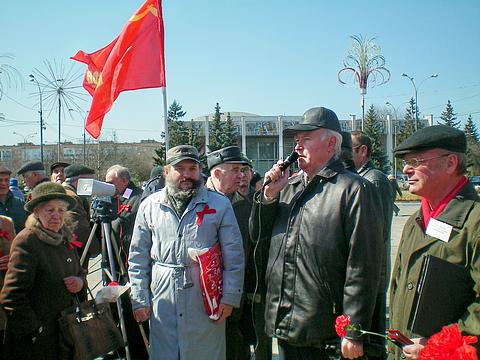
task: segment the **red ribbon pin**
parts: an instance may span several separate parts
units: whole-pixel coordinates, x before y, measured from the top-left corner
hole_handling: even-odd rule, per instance
[[[209,204],[206,204],[203,209],[202,211],[196,212],[197,216],[197,218],[195,224],[195,225],[199,226],[202,224],[204,217],[204,215],[211,214],[215,214],[216,212],[216,210],[214,209],[210,209],[208,205]]]

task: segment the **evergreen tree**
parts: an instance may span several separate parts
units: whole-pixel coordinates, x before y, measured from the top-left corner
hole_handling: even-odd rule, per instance
[[[218,137],[218,142],[219,148],[221,148],[229,146],[238,145],[238,134],[237,129],[229,112],[227,115],[226,121],[223,125],[223,130],[219,136]]]
[[[369,136],[372,141],[372,146],[370,150],[370,157],[375,167],[379,170],[385,173],[387,172],[389,168],[386,153],[382,149],[382,125],[378,117],[375,107],[371,105],[367,112],[365,119],[364,130],[365,134]]]
[[[180,119],[185,116],[186,112],[182,110],[182,106],[174,100],[170,106],[168,112],[168,116],[169,144],[170,148],[175,146],[180,145],[188,144],[189,136],[189,130],[184,121]]]
[[[219,104],[217,101],[215,108],[215,112],[213,120],[209,125],[209,139],[208,152],[216,151],[222,147],[220,141],[221,141],[220,137],[222,133],[221,113],[220,110],[221,109]]]
[[[155,154],[153,157],[154,163],[154,165],[160,165],[164,166],[166,164],[166,160],[165,141],[165,132],[162,132],[161,137],[160,147],[154,150]]]
[[[416,107],[414,98],[412,97],[410,100],[405,112],[404,119],[403,123],[400,128],[400,131],[397,137],[397,142],[398,144],[402,142],[407,138],[412,135],[415,131],[415,109]]]
[[[474,121],[473,120],[471,113],[468,117],[464,127],[464,131],[466,135],[468,141],[478,142],[479,141],[479,137],[478,130]]]
[[[457,119],[456,115],[458,115],[453,111],[453,107],[451,104],[450,100],[448,100],[447,103],[445,110],[441,114],[440,118],[443,122],[444,125],[450,126],[455,128],[459,128],[460,122],[461,121],[456,121]],[[442,124],[441,122],[438,123]]]
[[[169,122],[178,120],[186,115],[186,112],[182,110],[182,106],[174,100],[170,106],[168,110],[168,116],[167,114],[168,120]]]
[[[468,175],[476,175],[480,174],[480,151],[479,136],[477,128],[475,123],[473,120],[470,114],[464,127],[464,131],[467,139],[467,159]]]

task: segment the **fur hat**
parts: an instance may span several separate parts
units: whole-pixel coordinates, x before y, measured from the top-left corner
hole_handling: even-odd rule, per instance
[[[31,200],[24,205],[25,210],[32,212],[34,208],[40,204],[40,203],[49,201],[55,199],[59,199],[65,201],[68,205],[68,211],[76,204],[74,198],[66,194],[66,192],[62,185],[55,183],[49,182],[45,182],[36,186],[31,193],[32,197]]]

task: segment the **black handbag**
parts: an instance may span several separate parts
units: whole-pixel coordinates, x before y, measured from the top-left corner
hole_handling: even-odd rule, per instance
[[[76,304],[62,311],[59,319],[61,336],[61,352],[73,351],[73,359],[78,360],[90,360],[107,354],[125,345],[121,332],[115,323],[113,319],[109,303],[105,303],[97,304],[94,299],[85,301],[80,303],[77,297],[75,299]]]

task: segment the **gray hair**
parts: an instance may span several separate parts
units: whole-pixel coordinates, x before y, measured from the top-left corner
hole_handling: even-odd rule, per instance
[[[333,130],[329,129],[324,129],[325,131],[322,136],[321,139],[322,141],[325,140],[330,137],[334,137],[336,138],[335,151],[334,156],[338,158],[339,157],[340,157],[341,152],[342,136],[341,134]]]
[[[130,182],[131,177],[130,174],[129,169],[123,166],[117,164],[112,166],[107,170],[107,174],[111,173],[112,172],[113,173],[115,177],[119,178],[128,179]]]

